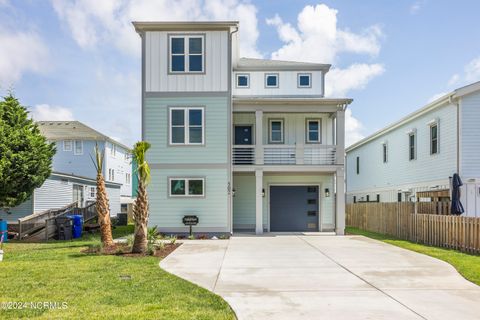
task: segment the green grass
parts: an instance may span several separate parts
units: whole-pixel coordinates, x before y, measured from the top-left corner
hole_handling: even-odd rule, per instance
[[[388,243],[400,247],[430,256],[444,261],[450,264],[466,279],[480,286],[480,256],[463,253],[455,250],[433,247],[419,244],[389,236],[352,227],[347,227],[346,230],[348,234],[352,234],[361,235]]]
[[[58,241],[40,244],[10,243],[4,245],[4,261],[0,263],[0,302],[66,302],[69,308],[53,310],[27,308],[23,310],[0,310],[0,319],[134,319],[235,319],[235,315],[227,303],[218,296],[189,282],[167,273],[159,268],[159,258],[153,257],[136,258],[116,256],[85,255],[79,252],[90,244],[99,242],[99,237],[96,235],[73,241]],[[132,227],[117,227],[114,231],[114,238],[132,233]],[[131,276],[130,280],[121,279],[126,275]]]

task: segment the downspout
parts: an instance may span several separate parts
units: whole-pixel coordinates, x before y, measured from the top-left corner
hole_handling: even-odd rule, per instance
[[[460,117],[460,106],[458,100],[454,103],[453,94],[449,96],[448,100],[450,104],[455,104],[456,105],[457,121],[456,125],[457,129],[456,136],[456,153],[457,151],[456,160],[456,170],[459,175],[460,175],[460,142],[461,144],[460,137],[460,130],[461,132],[460,125],[461,124]]]

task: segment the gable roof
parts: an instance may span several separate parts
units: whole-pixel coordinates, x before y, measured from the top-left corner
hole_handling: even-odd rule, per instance
[[[328,72],[331,66],[330,64],[324,64],[305,62],[290,61],[274,60],[263,59],[245,58],[240,58],[235,69],[237,71],[311,71],[322,70],[320,71]]]
[[[41,132],[47,139],[52,141],[65,140],[71,140],[80,139],[84,140],[107,141],[116,144],[129,151],[131,150],[131,148],[113,139],[78,121],[38,121],[37,123]]]
[[[451,92],[444,95],[433,101],[421,108],[411,113],[397,121],[386,127],[374,133],[346,148],[346,152],[349,152],[367,143],[372,140],[377,138],[411,121],[428,112],[444,105],[451,102],[464,96],[475,92],[480,91],[480,81],[468,85],[456,89]]]

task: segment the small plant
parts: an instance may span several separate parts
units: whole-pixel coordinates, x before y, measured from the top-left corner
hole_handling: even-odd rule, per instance
[[[147,230],[147,237],[148,243],[153,244],[159,237],[159,233],[157,229],[157,226],[153,226],[155,227],[149,228]]]
[[[165,248],[165,243],[163,242],[159,242],[157,246],[156,245],[157,250],[164,250]]]
[[[88,251],[94,253],[101,253],[103,250],[103,243],[101,241],[97,241],[88,245]]]
[[[132,233],[130,236],[129,234],[126,238],[126,241],[127,245],[131,247],[133,244],[134,239],[134,235]]]
[[[197,236],[197,239],[202,240],[208,239],[209,238],[208,235],[204,234],[201,234]]]
[[[152,242],[148,242],[147,244],[147,248],[146,253],[148,255],[154,255],[155,251],[155,247],[153,243]]]
[[[116,254],[119,255],[123,254],[124,252],[122,247],[117,247],[116,250]]]
[[[194,240],[195,238],[195,236],[193,235],[189,235],[188,238],[190,240]]]
[[[227,234],[221,234],[219,237],[219,239],[226,240],[224,239],[228,239],[231,237]]]
[[[177,239],[176,236],[172,236],[174,237],[171,237],[169,242],[171,246],[172,245],[175,245]]]

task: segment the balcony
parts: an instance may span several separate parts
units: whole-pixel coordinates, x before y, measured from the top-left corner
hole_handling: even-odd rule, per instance
[[[232,153],[233,164],[236,165],[336,165],[336,154],[337,146],[333,145],[264,145],[260,146],[250,145],[234,145]]]

